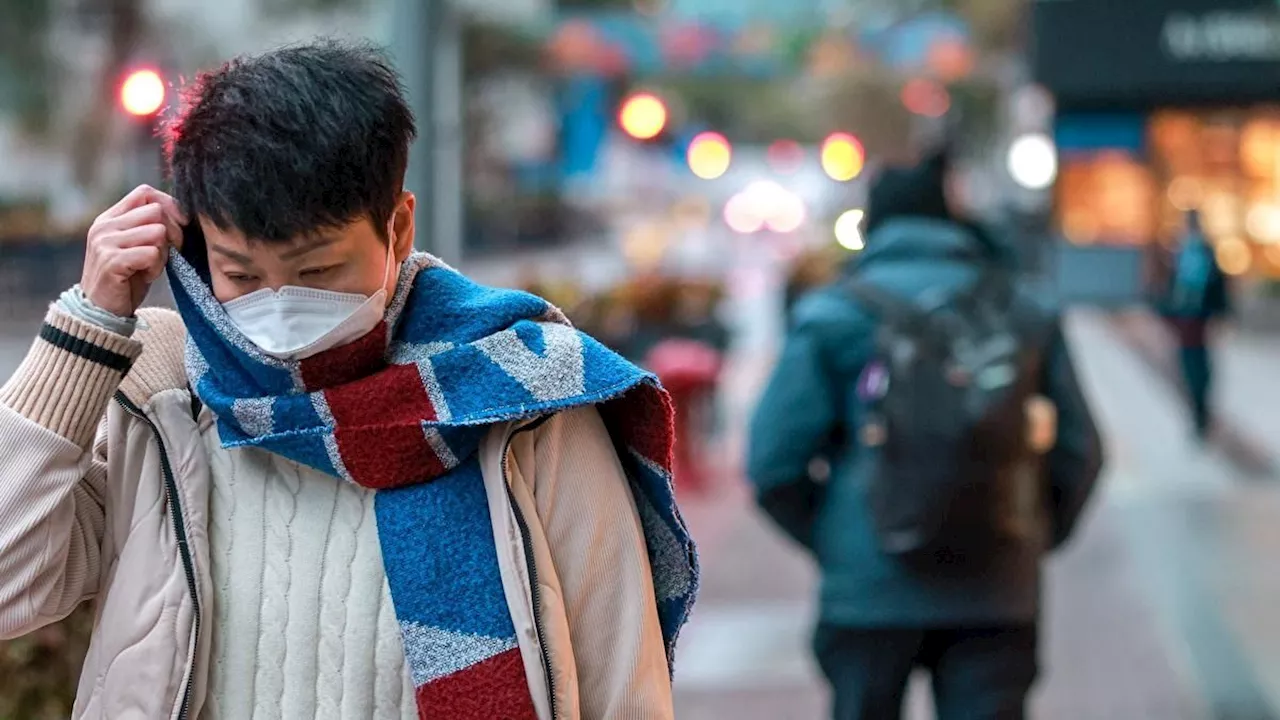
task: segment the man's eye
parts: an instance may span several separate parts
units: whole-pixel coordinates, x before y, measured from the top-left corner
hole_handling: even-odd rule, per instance
[[[301,272],[302,276],[310,277],[321,276],[327,274],[336,268],[336,266],[328,266],[326,267],[306,269]]]
[[[238,283],[249,283],[257,279],[253,276],[235,273],[230,273],[225,275],[230,281]]]

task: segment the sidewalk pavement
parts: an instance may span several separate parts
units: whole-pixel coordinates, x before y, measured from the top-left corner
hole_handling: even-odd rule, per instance
[[[1280,356],[1280,337],[1241,330],[1232,325],[1222,328],[1211,337],[1211,348],[1215,365],[1215,375],[1211,401],[1216,412],[1217,431],[1215,441],[1242,473],[1255,478],[1274,478],[1280,475],[1280,445],[1273,436],[1268,438],[1268,428],[1280,428],[1280,383],[1270,382],[1268,369]],[[1185,392],[1177,358],[1178,349],[1172,332],[1160,318],[1144,309],[1110,315],[1110,322],[1133,351],[1170,384],[1176,397],[1183,397]],[[1182,417],[1188,414],[1184,404],[1177,411]]]
[[[1041,720],[1194,720],[1200,718],[1274,718],[1280,703],[1280,622],[1271,608],[1280,583],[1265,561],[1280,550],[1280,534],[1266,529],[1280,507],[1280,489],[1268,483],[1242,482],[1225,456],[1188,444],[1179,400],[1102,313],[1079,311],[1069,317],[1068,331],[1080,372],[1109,445],[1109,461],[1100,491],[1075,541],[1048,566],[1042,679],[1032,715]],[[704,589],[679,651],[676,677],[677,717],[685,719],[816,720],[826,716],[826,691],[807,651],[816,571],[808,559],[781,537],[753,507],[736,470],[730,469],[721,496],[683,501],[703,557]],[[731,364],[726,404],[739,425],[768,370],[766,360],[746,359]],[[918,682],[909,702],[911,720],[930,717],[927,690]],[[1265,373],[1248,376],[1223,383],[1224,394],[1240,393],[1239,386],[1269,381]],[[1258,371],[1266,348],[1235,363]]]

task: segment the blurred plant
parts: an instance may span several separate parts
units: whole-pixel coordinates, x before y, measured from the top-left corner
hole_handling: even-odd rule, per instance
[[[951,5],[969,23],[981,47],[993,50],[1014,50],[1024,38],[1024,23],[1028,4],[1026,0],[950,0],[947,4]]]
[[[463,69],[465,79],[472,81],[481,76],[513,68],[535,68],[539,62],[542,52],[542,46],[540,38],[519,28],[480,21],[466,20],[463,26]]]
[[[70,716],[94,615],[92,603],[85,603],[64,621],[48,626],[21,638],[0,645],[0,677],[4,677],[4,686],[0,696],[0,718],[20,718],[24,720],[59,720]]]

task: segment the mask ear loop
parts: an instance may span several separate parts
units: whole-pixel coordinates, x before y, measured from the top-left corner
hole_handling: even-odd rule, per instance
[[[392,233],[392,223],[389,223],[387,234],[387,253],[384,259],[384,275],[381,287],[385,290],[387,282],[390,277],[390,270],[394,257],[394,237]]]

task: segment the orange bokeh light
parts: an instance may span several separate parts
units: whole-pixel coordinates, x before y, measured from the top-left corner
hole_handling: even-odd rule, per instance
[[[121,87],[120,94],[120,102],[125,111],[132,115],[141,117],[156,114],[163,106],[166,95],[165,85],[159,74],[153,70],[148,69],[134,71],[128,75]]]
[[[637,93],[627,98],[623,103],[619,112],[619,124],[626,133],[632,137],[642,140],[652,139],[662,132],[666,125],[668,113],[665,103],[655,95],[648,93]]]

